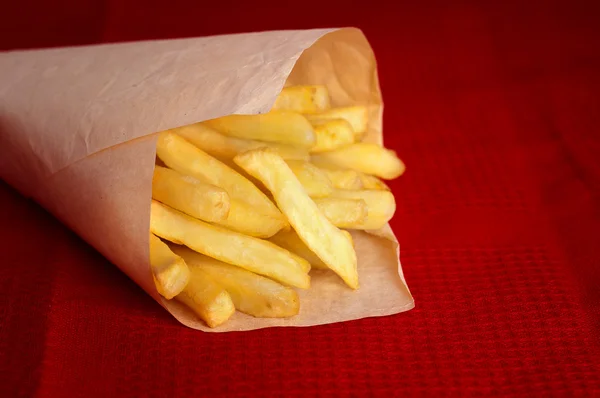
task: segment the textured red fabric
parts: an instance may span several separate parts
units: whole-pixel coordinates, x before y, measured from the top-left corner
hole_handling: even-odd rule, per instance
[[[177,37],[258,30],[356,25],[364,30],[378,57],[385,106],[384,125],[387,146],[396,149],[408,166],[406,174],[392,184],[399,208],[392,225],[400,238],[405,275],[416,300],[416,309],[403,314],[310,328],[276,328],[242,333],[206,334],[182,327],[130,280],[45,211],[0,182],[0,396],[78,397],[133,396],[156,397],[189,396],[445,396],[486,395],[519,396],[600,396],[600,161],[600,47],[599,2],[430,2],[355,2],[305,0],[295,5],[274,1],[185,1],[22,1],[5,3],[0,14],[0,48],[5,49]]]

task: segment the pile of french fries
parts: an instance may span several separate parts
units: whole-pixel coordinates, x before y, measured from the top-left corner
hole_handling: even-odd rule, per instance
[[[369,230],[381,228],[393,217],[396,207],[394,196],[384,181],[398,178],[404,171],[404,165],[395,152],[375,144],[362,142],[369,122],[366,106],[331,107],[329,93],[324,85],[284,87],[269,113],[256,115],[232,115],[160,132],[157,143],[157,161],[153,177],[150,232],[150,262],[158,292],[167,300],[173,299],[187,306],[211,328],[221,325],[237,311],[256,317],[291,317],[299,313],[300,303],[296,289],[310,289],[311,268],[333,271],[350,289],[359,289],[357,257],[349,230]]]

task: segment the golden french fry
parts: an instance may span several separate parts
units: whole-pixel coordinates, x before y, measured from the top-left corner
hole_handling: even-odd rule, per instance
[[[182,137],[170,131],[166,131],[158,134],[157,147],[157,155],[168,167],[186,175],[190,175],[200,180],[224,189],[229,195],[231,199],[236,199],[245,202],[254,207],[256,211],[275,218],[279,218],[285,221],[284,217],[274,204],[265,194],[246,178],[215,158],[209,155]]]
[[[318,112],[330,108],[330,100],[328,91],[326,87],[321,85],[307,85],[305,86],[291,86],[283,88],[283,89],[277,98],[273,106],[272,110],[288,110],[302,113],[305,112]]]
[[[317,205],[319,209],[336,227],[343,228],[352,228],[363,225],[367,219],[368,210],[367,203],[361,199],[351,199],[329,197],[325,198],[315,198],[314,201]]]
[[[316,139],[316,145],[309,150],[313,153],[328,151],[351,144],[355,141],[355,137],[352,127],[349,122],[343,119],[334,119],[330,120],[325,120],[315,121],[312,123],[314,128]]]
[[[230,202],[230,209],[226,219],[215,222],[216,224],[241,233],[255,237],[262,238],[267,238],[273,235],[283,228],[288,224],[280,218],[275,218],[257,212],[249,205],[233,198]]]
[[[284,159],[305,160],[309,160],[309,154],[307,149],[289,145],[232,137],[220,133],[203,123],[196,123],[171,130],[180,135],[193,144],[210,155],[220,159],[231,159],[239,153],[252,149],[267,146],[276,150]]]
[[[351,106],[347,107],[332,108],[318,113],[304,113],[305,117],[312,123],[326,120],[339,119],[343,119],[349,122],[352,127],[356,139],[362,136],[367,130],[368,116],[368,112],[366,106]]]
[[[216,283],[209,273],[198,267],[190,267],[191,277],[187,286],[175,299],[183,303],[197,314],[209,327],[214,328],[226,322],[235,312],[235,306],[230,295],[221,285]]]
[[[194,252],[189,249],[181,247],[173,249],[189,263],[192,274],[200,270],[208,275],[228,292],[235,306],[238,310],[251,316],[277,318],[290,317],[299,314],[300,303],[298,295],[294,289],[282,285],[270,279],[246,270]]]
[[[316,164],[327,163],[342,168],[347,168],[389,180],[399,177],[405,170],[405,165],[397,156],[395,152],[372,143],[356,143],[328,152],[324,152],[312,155],[312,159]]]
[[[282,111],[275,111],[264,114],[254,115],[231,115],[209,120],[203,123],[223,134],[240,138],[250,139],[271,142],[275,142],[309,149],[314,146],[316,140],[313,128],[309,121],[302,115],[296,112]]]
[[[301,265],[302,270],[307,273],[309,273],[311,269],[312,268],[310,263],[304,258],[290,251],[290,255],[295,258],[297,262]],[[286,230],[281,230],[284,231],[294,231],[290,228]]]
[[[181,174],[173,170],[159,166],[155,166],[152,184],[152,197],[157,200],[167,205],[183,212],[189,215],[206,221],[213,222],[221,221],[226,219],[228,215],[230,207],[230,200],[229,196],[225,190],[216,186],[202,182],[193,177]]]
[[[250,175],[244,170],[234,163],[233,158],[229,159],[221,159],[222,163],[229,167],[238,173],[251,182],[260,190],[267,196],[272,203],[274,203],[272,199],[269,195],[269,193],[262,183]]]
[[[360,178],[362,182],[363,188],[367,190],[382,190],[391,191],[387,184],[377,177],[367,174],[363,173],[359,173]]]
[[[167,299],[171,299],[180,293],[188,283],[190,278],[190,272],[188,266],[182,258],[171,251],[166,243],[162,242],[158,237],[151,233],[149,234],[150,257],[150,263],[153,276],[156,287],[159,294]]]
[[[348,286],[354,289],[358,288],[357,259],[352,242],[343,232],[332,224],[321,212],[315,203],[306,193],[300,182],[286,163],[276,152],[267,148],[262,148],[243,153],[235,157],[234,161],[257,179],[261,180],[266,187],[271,191],[278,206],[287,217],[290,224],[309,248],[322,259],[325,264],[342,278]]]
[[[314,165],[308,162],[302,161],[296,161],[290,160],[286,162],[294,174],[300,182],[308,195],[315,198],[328,196],[332,193],[334,188],[331,181],[329,179],[326,174]]]
[[[390,191],[380,190],[335,190],[330,197],[344,199],[361,199],[366,202],[368,211],[367,216],[363,223],[354,225],[348,228],[366,230],[382,228],[393,216],[396,209],[396,204],[394,196]]]
[[[336,167],[326,163],[320,163],[316,162],[312,164],[314,164],[322,171],[324,172],[333,184],[334,188],[354,190],[363,188],[363,183],[358,172],[354,170],[347,169]]]
[[[315,253],[310,250],[293,229],[286,231],[280,231],[268,240],[283,248],[307,260],[310,264],[312,268],[319,269],[329,269]]]
[[[152,199],[151,209],[150,226],[152,233],[173,243],[185,245],[193,250],[206,255],[241,267],[291,286],[306,289],[310,287],[310,278],[304,270],[305,266],[299,264],[299,258],[290,254],[287,250],[281,248],[267,241],[239,233],[195,219]]]

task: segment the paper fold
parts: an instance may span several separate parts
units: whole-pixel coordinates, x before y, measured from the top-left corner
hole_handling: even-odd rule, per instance
[[[0,54],[0,176],[23,194],[37,201],[119,267],[183,323],[191,327],[212,331],[245,330],[271,326],[306,326],[395,313],[410,309],[415,305],[403,277],[398,259],[398,243],[389,228],[379,232],[384,238],[359,232],[355,233],[359,263],[360,290],[354,293],[329,273],[314,274],[311,290],[301,293],[301,315],[291,319],[258,319],[238,314],[222,328],[208,329],[189,312],[173,303],[161,299],[154,287],[148,263],[148,233],[152,175],[155,156],[155,132],[229,114],[267,113],[284,84],[326,84],[332,94],[332,105],[368,104],[370,115],[368,141],[382,143],[382,105],[375,58],[366,38],[357,28],[265,32],[187,39],[140,42],[31,51],[17,51]]]

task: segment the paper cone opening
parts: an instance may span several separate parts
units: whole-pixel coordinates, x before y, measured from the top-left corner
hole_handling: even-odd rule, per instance
[[[368,106],[370,119],[366,141],[382,143],[382,104],[374,54],[361,31],[350,28],[336,30],[279,31],[167,41],[157,41],[34,51],[11,52],[0,55],[0,83],[3,88],[0,121],[0,176],[26,196],[32,197],[114,263],[185,325],[198,329],[214,331],[245,330],[273,326],[306,326],[395,313],[411,309],[414,303],[402,275],[398,257],[398,244],[390,229],[380,231],[381,238],[360,231],[354,234],[359,260],[360,290],[352,292],[330,274],[315,275],[310,291],[301,292],[301,314],[291,319],[258,319],[236,313],[230,321],[216,329],[209,329],[190,312],[172,301],[163,300],[156,291],[149,266],[148,236],[152,178],[156,147],[156,132],[230,114],[252,114],[268,112],[284,84],[323,84],[327,86],[334,106],[361,104]]]

